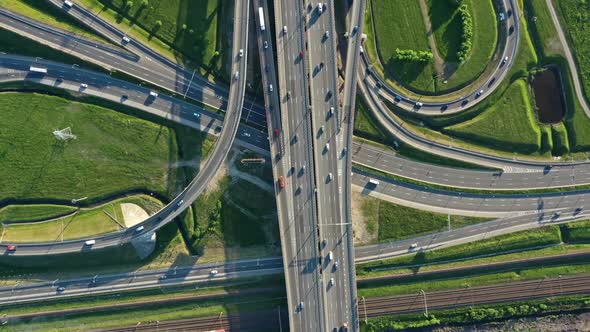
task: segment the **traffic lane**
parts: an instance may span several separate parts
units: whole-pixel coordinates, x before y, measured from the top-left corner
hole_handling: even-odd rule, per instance
[[[144,63],[138,63],[137,56],[130,54],[123,49],[112,49],[92,41],[72,35],[34,21],[17,20],[20,16],[4,11],[5,16],[0,17],[6,20],[13,20],[8,23],[13,28],[18,28],[36,34],[42,34],[42,39],[56,44],[71,51],[82,54],[94,60],[98,59],[103,63],[155,84],[205,103],[214,108],[225,109],[227,102],[227,90],[221,88],[217,85],[203,85],[197,81],[191,72],[185,71],[173,70],[167,67],[168,71],[163,72],[152,68],[146,67]],[[264,109],[250,101],[250,106],[245,113],[245,120],[264,125]],[[42,31],[48,31],[47,35]],[[12,19],[13,15],[17,19]]]
[[[396,102],[399,107],[409,111],[421,113],[427,115],[434,115],[455,113],[476,105],[492,93],[497,88],[511,68],[518,49],[520,29],[518,22],[518,15],[511,15],[505,19],[506,24],[499,23],[500,28],[505,28],[507,38],[500,56],[495,64],[496,69],[485,82],[481,87],[471,87],[471,92],[451,102],[445,103],[423,101],[422,107],[416,107],[416,102],[421,101],[423,96],[415,98],[404,97],[402,93],[393,89],[381,80],[380,84],[384,87],[382,96],[393,102],[397,96],[400,100]],[[509,8],[514,14],[519,12],[512,1],[507,0],[503,2],[505,8]],[[514,27],[514,33],[509,33],[510,27]]]
[[[154,106],[163,98],[172,98],[161,94],[152,100],[146,96],[150,90],[146,88],[119,80],[106,75],[44,60],[31,62],[32,59],[25,57],[17,57],[10,55],[0,55],[0,63],[3,67],[20,70],[28,72],[30,65],[36,65],[48,69],[48,74],[53,74],[57,78],[67,79],[80,84],[84,83],[88,85],[88,88],[79,87],[78,92],[87,92],[95,88],[101,91],[111,89],[122,89],[118,92],[120,100],[116,100],[123,103],[133,101],[144,104],[148,106]],[[211,118],[212,117],[220,119],[220,115],[216,114],[197,106],[174,99],[173,104],[182,106],[169,107],[166,109],[177,109],[200,114],[195,116],[197,122],[201,115]],[[244,120],[248,123],[253,123],[260,127],[265,123],[265,117],[253,112],[260,109],[254,106],[251,110],[243,115]],[[204,102],[209,105],[216,104],[222,106],[217,97],[206,97],[203,95]],[[196,92],[191,88],[193,95],[200,95],[200,93]],[[55,87],[60,87],[60,84],[56,84]],[[249,116],[249,120],[244,118]]]
[[[36,33],[44,39],[52,41],[64,46],[66,48],[70,48],[70,43],[75,43],[75,48],[85,48],[113,56],[113,58],[122,58],[126,60],[135,62],[139,60],[139,56],[129,52],[123,48],[117,47],[100,42],[78,37],[77,35],[52,28],[23,16],[16,14],[2,8],[0,8],[0,23],[5,24],[11,27],[19,26],[26,31]]]
[[[531,169],[524,173],[462,169],[422,163],[397,156],[395,152],[360,142],[354,142],[352,151],[355,163],[396,175],[425,182],[448,186],[477,189],[510,190],[518,189],[555,188],[590,183],[590,168],[588,164],[569,165],[558,165],[550,167]]]
[[[312,259],[306,260],[306,269],[299,271],[300,283],[296,283],[292,286],[294,291],[299,293],[299,299],[305,299],[306,307],[297,314],[297,320],[295,326],[306,326],[307,330],[318,330],[317,325],[321,323],[321,301],[318,293],[317,261],[314,242],[315,226],[314,228],[313,206],[307,204],[306,215],[301,221],[304,227],[296,235],[296,245]],[[293,108],[289,115],[291,119],[293,112],[297,118],[291,123],[291,127],[297,127],[299,123],[307,122],[309,118],[306,102],[305,76],[304,61],[298,58],[303,46],[301,38],[297,38],[303,31],[301,24],[300,10],[296,3],[289,3],[290,7],[283,9],[282,15],[292,14],[282,18],[288,27],[287,40],[283,34],[285,56],[287,60],[284,64],[287,70],[287,74],[291,81],[293,100]],[[306,146],[300,145],[294,147],[294,153],[301,161],[301,157],[311,160]],[[307,179],[308,187],[313,187],[313,181],[308,174],[312,174],[311,170],[302,177]],[[295,308],[298,303],[294,303]],[[307,132],[308,139],[310,134]]]
[[[536,211],[540,217],[550,214],[557,220],[564,213],[575,215],[584,210],[584,206],[590,206],[590,190],[585,190],[565,193],[504,195],[487,195],[451,192],[431,189],[370,175],[368,173],[357,170],[352,176],[352,183],[362,188],[362,194],[379,193],[400,200],[405,205],[415,206],[429,210],[436,208],[454,213],[467,214],[476,214],[494,216],[509,216],[518,213],[528,213]],[[369,184],[371,178],[378,179],[380,183],[376,186]]]

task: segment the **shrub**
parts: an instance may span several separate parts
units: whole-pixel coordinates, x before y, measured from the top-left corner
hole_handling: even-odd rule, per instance
[[[395,55],[396,56],[394,56],[396,60],[404,61],[427,62],[433,59],[433,55],[432,53],[427,51],[405,50],[401,50],[398,48],[396,48]]]
[[[457,56],[460,61],[463,62],[466,60],[471,50],[472,44],[471,40],[473,36],[473,23],[472,18],[467,5],[465,3],[459,7],[459,14],[461,19],[462,27],[462,40],[459,51],[457,52]]]

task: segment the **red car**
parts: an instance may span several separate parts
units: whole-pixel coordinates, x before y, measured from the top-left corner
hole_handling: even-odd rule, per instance
[[[277,137],[279,136],[279,130],[280,129],[276,128],[274,130],[274,136]]]
[[[284,176],[280,176],[278,180],[279,180],[279,185],[280,189],[286,188],[285,187],[285,180]]]
[[[8,245],[7,247],[7,251],[14,252],[16,250],[16,246],[12,245]]]
[[[300,51],[299,56],[302,60],[304,56],[304,52],[302,51]]]

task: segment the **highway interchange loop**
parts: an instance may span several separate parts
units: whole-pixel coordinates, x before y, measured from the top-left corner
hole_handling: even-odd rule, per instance
[[[364,160],[366,164],[394,174],[436,184],[469,188],[509,190],[514,189],[529,189],[588,184],[590,179],[590,169],[587,163],[558,163],[548,171],[545,163],[509,160],[441,146],[409,135],[408,142],[415,144],[433,153],[503,169],[501,173],[485,171],[462,170],[413,162],[396,156],[389,151],[368,146],[357,148],[363,144],[356,143],[353,149],[359,156],[355,161]],[[575,213],[579,208],[577,215],[584,215],[583,207],[588,205],[589,194],[584,191],[561,193],[514,196],[461,194],[413,188],[392,181],[374,190],[375,194],[387,195],[391,190],[388,185],[404,188],[404,197],[397,192],[388,194],[400,202],[411,203],[410,198],[421,197],[423,204],[431,204],[433,208],[467,214],[476,210],[495,214],[500,212],[536,214],[531,220],[538,218],[537,213],[545,208],[548,212],[541,217],[546,218],[554,213]],[[112,59],[93,59],[108,63],[111,68],[126,69],[134,76],[179,93],[186,92],[193,98],[203,100],[206,104],[223,108],[227,103],[227,91],[202,80],[195,80],[190,86],[187,71],[173,69],[163,61],[158,61],[153,52],[133,40],[133,53],[142,55],[139,59],[152,58],[134,66],[128,52],[114,53],[103,48],[93,51],[102,54],[112,54]],[[190,125],[202,130],[203,124],[215,134],[215,129],[221,125],[221,117],[210,113],[198,107],[161,94],[151,111],[156,113],[161,106],[166,110],[158,115]],[[41,61],[57,72],[50,71],[44,82],[27,74],[28,63],[40,62],[8,55],[2,57],[4,71],[3,80],[20,80],[26,78],[55,86],[55,77],[52,81],[49,76],[72,78],[71,82],[66,81],[62,84],[72,89],[79,86],[81,69],[70,66]],[[116,80],[105,75],[93,73],[97,81],[87,92],[116,100],[127,91],[130,101],[140,108],[142,103],[140,95],[147,92],[146,88]],[[58,243],[20,244],[17,255],[31,255],[80,251],[83,246],[83,239]],[[375,74],[367,74],[367,64],[364,58],[358,71],[360,91],[371,101],[370,105],[376,114],[385,114],[376,92],[383,96],[383,88],[378,88]],[[269,150],[265,135],[244,125],[240,125],[239,139],[262,151]],[[104,235],[97,239],[96,248],[118,244],[138,236],[131,230]],[[173,205],[183,199],[178,197],[169,206],[146,222],[146,232],[154,230],[158,222],[154,221],[162,214],[178,214],[183,208],[175,209]],[[249,110],[255,114],[250,117],[251,122],[265,123],[264,109],[253,103]],[[353,184],[362,188],[366,187],[367,175],[356,172],[351,179]],[[1,10],[2,23],[5,28],[10,24],[16,25],[15,15]],[[57,42],[61,48],[68,49],[69,43],[60,43],[72,36],[65,33]],[[122,32],[108,29],[112,40],[120,40]],[[89,44],[76,42],[75,49],[79,53]],[[400,132],[404,129],[397,128],[390,130],[403,142]],[[195,121],[195,112],[202,114],[202,121]],[[117,83],[123,85],[119,91],[114,88]],[[139,71],[144,64],[149,70]],[[98,19],[93,15],[85,20]],[[465,204],[464,200],[471,201],[471,206]],[[248,133],[250,138],[245,137],[242,133]],[[518,24],[515,33],[520,33]],[[129,91],[137,93],[135,98]],[[13,79],[9,75],[19,76]],[[170,102],[166,107],[163,102]],[[49,34],[54,38],[60,37]]]

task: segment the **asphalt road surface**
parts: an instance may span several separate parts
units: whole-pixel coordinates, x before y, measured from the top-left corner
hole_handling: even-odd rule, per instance
[[[486,70],[483,75],[488,76],[479,78],[473,83],[457,92],[446,95],[428,96],[417,95],[406,90],[391,87],[381,79],[368,67],[364,70],[371,73],[372,79],[379,81],[379,95],[402,109],[426,115],[433,115],[450,114],[460,112],[481,102],[497,88],[509,72],[517,53],[520,41],[520,16],[512,13],[519,13],[518,8],[514,0],[502,0],[502,5],[498,11],[505,13],[505,21],[498,21],[499,49],[492,59],[490,66],[495,66],[495,70]],[[417,106],[416,102],[421,102],[423,106]],[[364,60],[369,61],[363,53]]]

